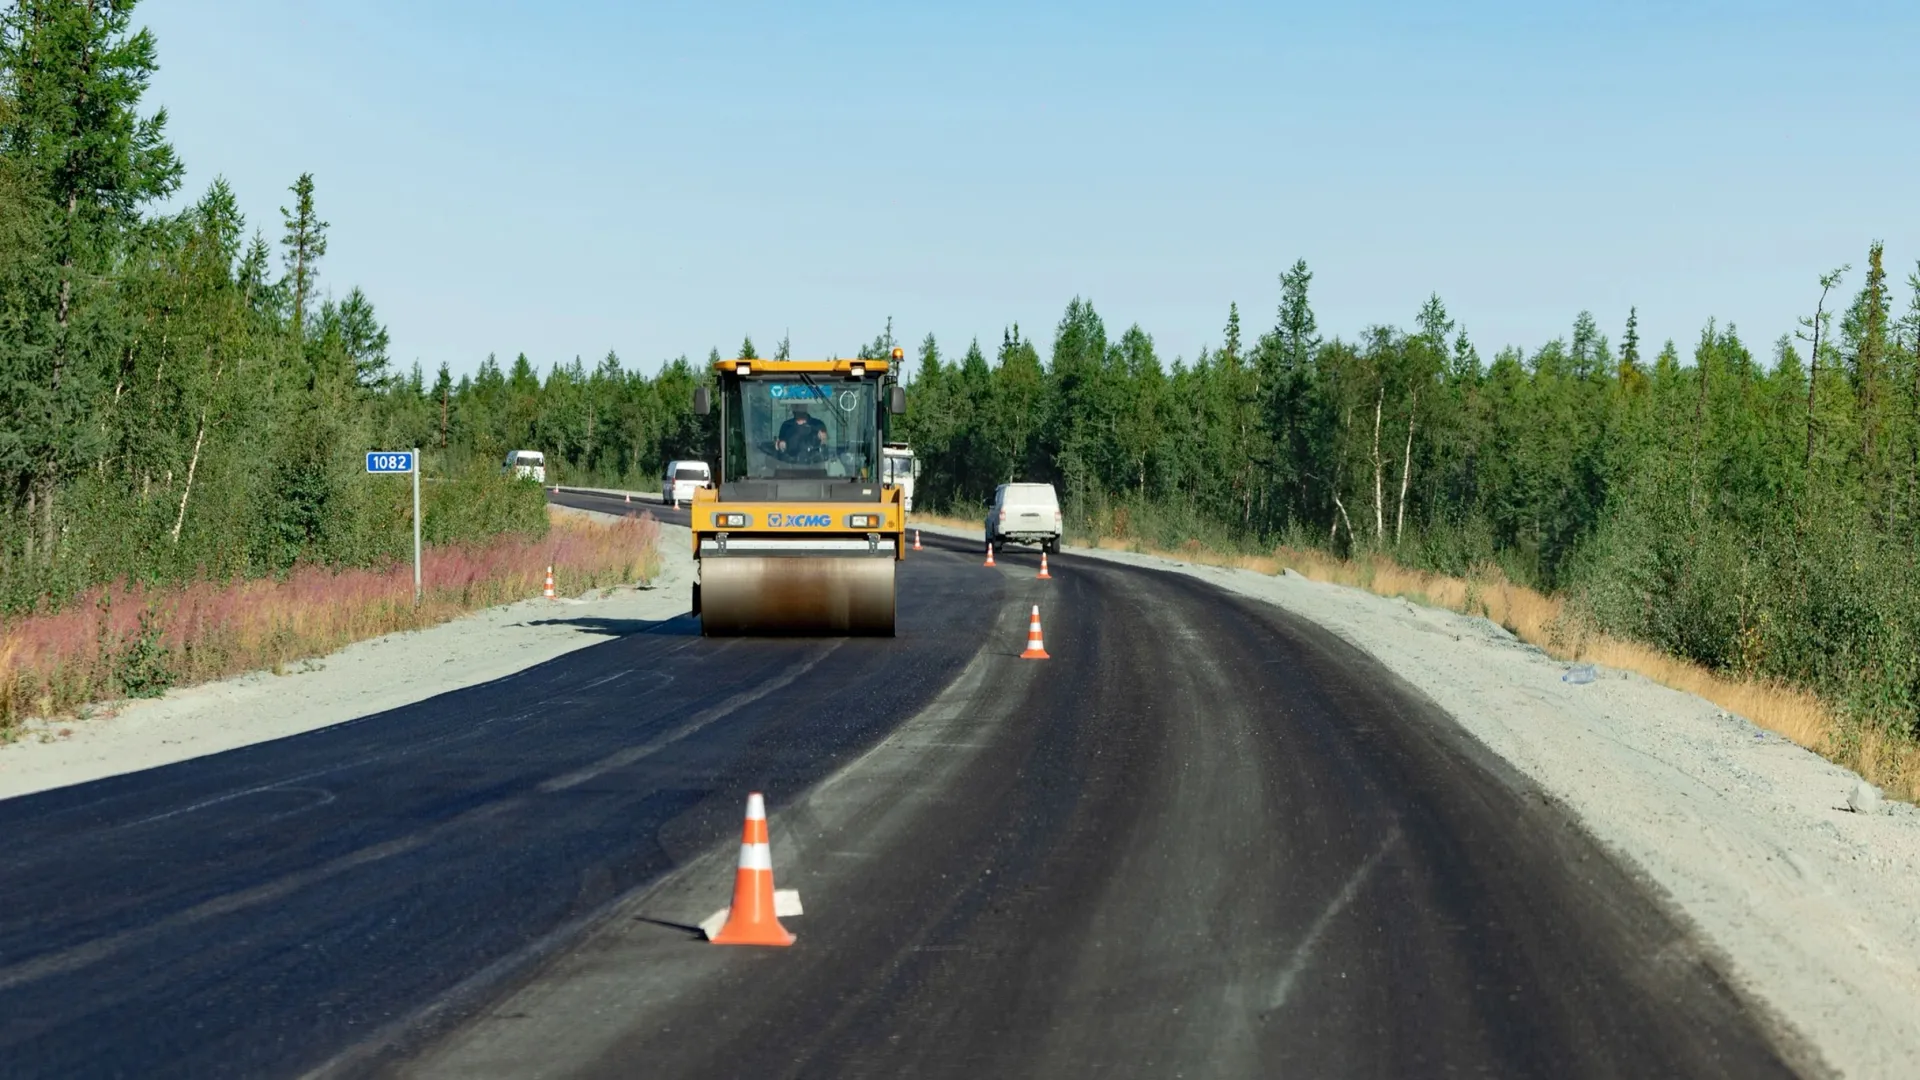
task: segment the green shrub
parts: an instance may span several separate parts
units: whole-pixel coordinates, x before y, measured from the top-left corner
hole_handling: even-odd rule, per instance
[[[125,696],[136,698],[160,697],[175,681],[171,655],[162,641],[163,627],[150,611],[141,611],[137,628],[110,654],[114,683]]]

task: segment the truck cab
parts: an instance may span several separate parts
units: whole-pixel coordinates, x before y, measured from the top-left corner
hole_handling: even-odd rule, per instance
[[[913,509],[915,482],[921,470],[921,464],[905,442],[888,442],[883,445],[882,476],[884,482],[901,490],[902,509],[910,514]]]

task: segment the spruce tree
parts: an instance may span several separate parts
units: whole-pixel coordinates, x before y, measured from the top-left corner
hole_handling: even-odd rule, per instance
[[[282,207],[284,259],[288,274],[291,328],[296,342],[303,339],[305,311],[318,275],[317,261],[326,254],[328,223],[319,219],[315,210],[313,175],[304,172],[289,189],[295,197],[293,210]]]
[[[1889,310],[1891,305],[1881,241],[1870,244],[1867,273],[1861,290],[1842,322],[1842,331],[1848,346],[1847,359],[1849,376],[1854,391],[1861,438],[1861,465],[1871,498],[1884,475],[1885,382],[1889,353]]]
[[[386,384],[391,377],[388,350],[391,341],[386,327],[379,322],[371,302],[357,285],[338,306],[337,311],[341,341],[347,357],[352,363],[354,381],[363,388],[378,388]]]
[[[10,320],[0,344],[0,407],[12,421],[9,454],[18,462],[11,494],[16,508],[39,520],[38,550],[28,534],[27,562],[51,560],[58,529],[55,499],[60,482],[81,468],[100,448],[100,426],[87,414],[118,342],[110,270],[145,206],[177,189],[182,169],[165,137],[165,109],[143,117],[139,107],[158,63],[150,32],[131,29],[132,0],[80,4],[65,0],[20,0],[0,16],[0,70],[5,72],[0,142],[23,214],[15,220],[41,234],[7,284],[24,317]],[[83,310],[94,312],[77,327],[75,315]]]
[[[1644,375],[1640,367],[1641,362],[1637,314],[1637,307],[1631,307],[1623,335],[1617,378],[1623,389],[1633,389],[1637,387]]]
[[[1813,460],[1815,449],[1818,411],[1816,405],[1823,348],[1827,347],[1824,342],[1831,315],[1826,309],[1826,302],[1830,293],[1839,284],[1851,265],[1844,265],[1818,278],[1821,289],[1814,315],[1798,319],[1801,329],[1795,335],[1809,344],[1806,421],[1806,438],[1804,468],[1809,489],[1811,485]]]

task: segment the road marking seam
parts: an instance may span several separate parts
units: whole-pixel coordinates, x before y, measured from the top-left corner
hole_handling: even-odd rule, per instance
[[[977,712],[980,699],[986,694],[1007,692],[1008,682],[992,683],[988,678],[993,638],[986,638],[951,683],[918,713],[907,718],[888,736],[814,785],[790,808],[810,815],[820,799],[843,783],[859,775],[863,768],[887,752],[909,752],[927,749],[982,749],[992,744],[948,739],[916,740],[913,732],[929,727],[936,728],[935,735],[946,727]]]
[[[735,694],[716,705],[695,714],[682,724],[668,732],[649,741],[609,755],[591,764],[541,783],[537,788],[542,794],[564,790],[641,759],[693,734],[715,721],[796,681],[841,647],[846,639],[840,639],[809,659],[777,677],[749,690]]]
[[[379,843],[338,857],[310,870],[293,872],[276,880],[236,892],[220,895],[152,922],[0,969],[0,992],[41,978],[75,970],[142,943],[208,919],[272,901],[330,877],[379,860],[415,851],[450,831],[527,803],[526,797],[517,797],[473,809],[420,833]]]
[[[1314,921],[1283,967],[1270,1000],[1268,1011],[1276,1011],[1286,1005],[1300,976],[1304,974],[1322,938],[1335,918],[1355,899],[1381,860],[1403,836],[1397,826],[1377,850],[1352,874],[1332,901]]]
[[[500,722],[513,722],[531,718],[536,713],[529,711],[502,717],[494,717],[434,738],[336,764],[269,783],[231,792],[182,807],[112,827],[116,829],[130,829],[208,808],[251,795],[271,791],[341,771],[355,768],[381,760],[397,749],[414,753],[466,738],[487,727]]]
[[[596,688],[633,674],[632,669],[628,669],[587,682],[579,688],[583,690]]]

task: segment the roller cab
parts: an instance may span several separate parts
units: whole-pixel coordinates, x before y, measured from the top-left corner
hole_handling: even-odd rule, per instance
[[[883,447],[892,416],[904,410],[904,393],[895,380],[900,349],[891,358],[824,361],[725,360],[715,364],[715,386],[696,391],[695,412],[719,414],[720,458],[717,486],[695,492],[690,510],[698,580],[693,588],[693,607],[707,636],[803,634],[892,636],[895,629],[895,568],[905,551],[902,491],[885,476]]]

